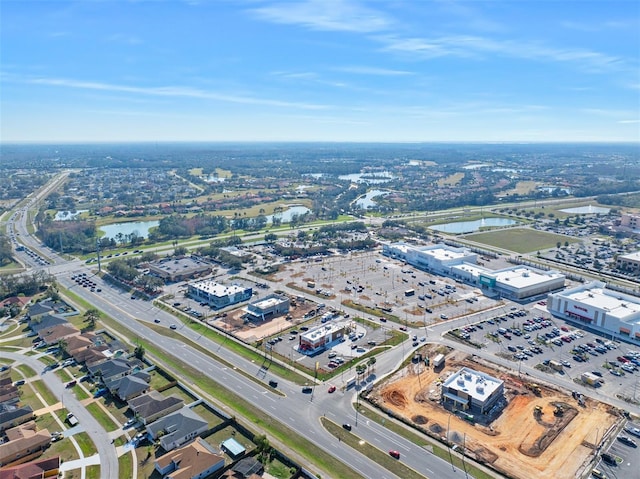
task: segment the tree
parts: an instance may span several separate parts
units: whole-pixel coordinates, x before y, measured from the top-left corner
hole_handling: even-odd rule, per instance
[[[92,308],[88,310],[87,310],[84,315],[85,321],[89,322],[88,323],[88,328],[90,329],[94,329],[97,320],[100,319],[100,312],[96,308]]]
[[[140,344],[137,344],[137,345],[134,351],[134,355],[137,359],[142,360],[144,357],[145,351],[144,347]]]

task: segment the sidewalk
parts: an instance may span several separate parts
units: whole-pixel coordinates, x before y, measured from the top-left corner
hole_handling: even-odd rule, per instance
[[[98,453],[91,456],[69,461],[63,462],[60,466],[60,471],[65,472],[71,470],[82,468],[93,465],[100,465],[100,459]]]

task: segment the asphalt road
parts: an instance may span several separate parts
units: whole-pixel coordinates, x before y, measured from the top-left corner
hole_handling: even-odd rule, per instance
[[[51,371],[44,372],[44,364],[34,357],[21,354],[3,351],[2,356],[27,365],[39,374],[45,384],[58,400],[62,401],[66,409],[75,415],[83,429],[90,437],[97,449],[100,459],[100,479],[112,479],[118,477],[118,457],[107,433],[86,408],[65,388],[65,384]]]

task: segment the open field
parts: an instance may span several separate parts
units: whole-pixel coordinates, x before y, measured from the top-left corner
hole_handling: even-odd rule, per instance
[[[522,380],[503,371],[492,370],[489,364],[480,364],[472,361],[464,355],[454,353],[449,356],[444,370],[437,373],[421,364],[411,364],[374,389],[369,397],[373,403],[404,418],[435,437],[447,437],[449,441],[465,447],[468,455],[488,464],[511,477],[526,479],[573,478],[594,453],[595,443],[603,438],[604,433],[618,422],[619,417],[610,406],[587,398],[584,407],[579,406],[569,393],[542,386],[540,395],[534,394]],[[443,380],[462,366],[485,372],[505,381],[506,406],[493,422],[483,425],[465,420],[444,409],[439,403],[440,385]],[[553,414],[558,404],[563,406],[564,412],[560,415]],[[542,407],[541,414],[536,413],[536,406]]]
[[[558,242],[565,243],[565,241],[572,243],[580,242],[580,240],[573,237],[526,228],[511,228],[501,230],[465,235],[464,238],[468,240],[520,253],[533,253],[546,249],[555,248]]]

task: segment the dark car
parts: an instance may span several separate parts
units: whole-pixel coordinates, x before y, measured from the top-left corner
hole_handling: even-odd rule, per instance
[[[270,380],[269,382],[269,386],[274,387],[272,388],[277,388],[278,386],[278,382],[274,380]]]
[[[615,466],[617,464],[616,460],[614,456],[608,453],[603,453],[601,456],[602,460],[607,464]]]
[[[306,394],[310,394],[312,392],[312,388],[310,386],[306,386],[302,388],[302,393]]]
[[[627,436],[618,436],[617,439],[624,444],[631,447],[637,448],[637,444],[634,440]]]
[[[352,430],[352,426],[350,424],[346,423],[341,426],[345,429],[345,430],[350,431]]]

